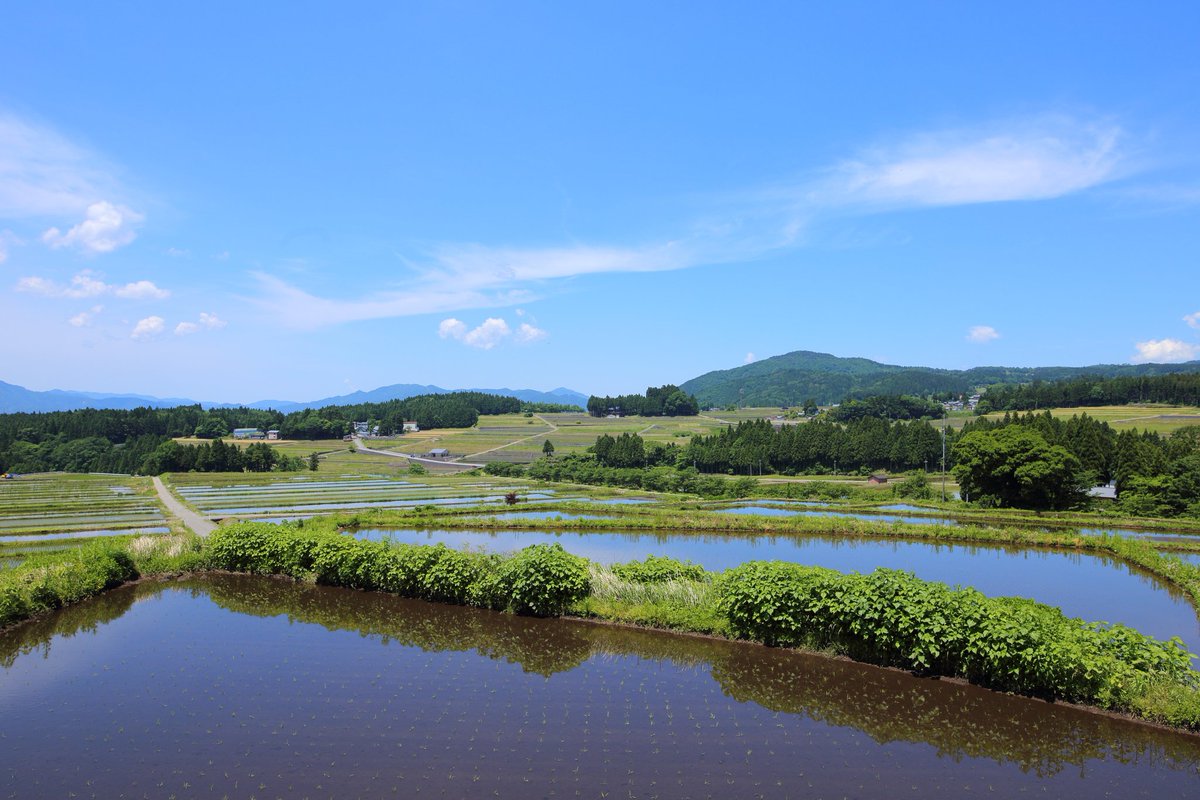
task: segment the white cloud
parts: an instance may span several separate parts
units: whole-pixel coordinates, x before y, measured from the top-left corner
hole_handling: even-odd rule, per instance
[[[983,325],[970,327],[966,337],[968,341],[976,343],[986,343],[1001,337],[994,327]]]
[[[153,282],[146,280],[140,280],[121,287],[114,287],[112,291],[116,296],[127,299],[164,299],[170,296],[170,292],[156,286]]]
[[[744,364],[748,364],[752,363],[757,360],[756,355],[752,352],[747,352],[747,353],[744,359]]]
[[[441,338],[460,341],[469,346],[489,350],[513,334],[512,330],[503,318],[486,318],[483,323],[472,329],[465,323],[455,318],[446,318],[438,325],[438,333]],[[548,332],[524,322],[517,330],[515,340],[521,343],[532,343],[546,338]]]
[[[1200,311],[1184,316],[1183,319],[1189,326],[1196,329],[1200,329]]]
[[[1119,146],[1123,133],[1116,125],[1080,123],[1066,118],[1045,118],[994,125],[980,129],[950,130],[920,135],[899,143],[877,148],[835,167],[825,184],[817,187],[817,199],[838,203],[863,203],[906,206],[936,206],[1054,198],[1095,186],[1117,177],[1122,158]]]
[[[61,297],[77,299],[111,294],[124,299],[165,299],[171,295],[169,291],[158,287],[151,281],[141,280],[123,285],[108,284],[97,278],[91,270],[83,270],[72,277],[70,284],[65,286],[41,277],[31,276],[20,278],[16,286],[16,290],[51,297]]]
[[[460,340],[464,337],[467,331],[467,326],[461,321],[455,318],[447,318],[440,323],[438,329],[439,337],[444,339],[449,338]]]
[[[103,306],[97,305],[92,307],[89,311],[81,312],[68,320],[69,324],[75,327],[84,327],[89,326],[97,315],[102,312]]]
[[[462,340],[466,345],[486,350],[491,349],[510,334],[511,330],[505,321],[500,318],[487,318],[482,324],[466,333]]]
[[[1189,343],[1177,339],[1165,338],[1158,340],[1151,340],[1135,343],[1137,354],[1130,360],[1135,363],[1157,362],[1162,363],[1176,363],[1200,359],[1200,345]]]
[[[165,325],[165,321],[162,317],[154,315],[143,319],[138,322],[131,333],[131,337],[135,339],[147,339],[155,337],[163,332]]]
[[[537,327],[528,323],[521,323],[516,332],[515,338],[517,342],[527,344],[545,340],[549,335],[547,331]]]
[[[74,226],[64,234],[56,227],[51,227],[42,234],[42,240],[53,249],[71,246],[89,253],[107,253],[130,243],[137,237],[131,226],[142,221],[144,217],[128,208],[101,201],[88,206],[85,220]]]
[[[180,336],[193,334],[199,331],[200,327],[198,324],[190,322],[181,322],[174,328],[174,333],[176,336]]]
[[[220,319],[217,315],[205,312],[199,314],[200,323],[205,327],[211,329],[218,329],[226,327],[227,321]]]
[[[175,336],[182,336],[194,334],[206,329],[211,330],[223,328],[227,325],[226,321],[220,319],[217,315],[206,312],[201,312],[198,318],[200,322],[195,322],[185,321],[178,323],[174,330]]]

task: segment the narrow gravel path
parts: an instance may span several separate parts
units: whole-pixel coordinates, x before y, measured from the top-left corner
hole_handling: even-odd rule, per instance
[[[152,480],[158,496],[170,512],[175,516],[188,528],[200,536],[207,536],[217,528],[215,524],[183,504],[165,485],[156,475]]]
[[[426,464],[460,469],[464,471],[482,467],[484,464],[479,464],[454,461],[446,461],[438,459],[432,459],[416,456],[394,451],[382,450],[368,447],[361,438],[355,437],[356,449],[360,452],[393,457]]]

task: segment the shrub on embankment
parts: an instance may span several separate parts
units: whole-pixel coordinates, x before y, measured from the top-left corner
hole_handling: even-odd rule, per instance
[[[1049,698],[1090,703],[1103,707],[1132,709],[1152,687],[1166,683],[1190,689],[1194,703],[1200,680],[1180,639],[1161,642],[1124,626],[1085,622],[1065,616],[1059,609],[1021,598],[988,597],[973,589],[952,588],[896,570],[879,569],[869,574],[842,574],[828,569],[781,562],[749,562],[726,572],[719,584],[718,607],[727,615],[734,635],[771,644],[833,650],[863,661],[928,673],[957,676],[990,688]]]
[[[410,545],[358,540],[337,532],[297,526],[247,522],[219,528],[208,540],[209,565],[216,569],[263,574],[279,574],[336,586],[389,592],[408,597],[540,615],[557,615],[587,595],[589,587],[587,560],[566,552],[557,544],[531,546],[510,557],[452,550],[442,545]]]

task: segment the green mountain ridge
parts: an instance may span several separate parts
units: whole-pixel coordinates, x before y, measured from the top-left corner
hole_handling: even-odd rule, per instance
[[[723,406],[736,403],[751,406],[793,406],[811,399],[823,405],[879,394],[905,394],[921,396],[943,392],[970,392],[993,384],[1016,384],[1093,376],[1099,377],[1144,376],[1200,371],[1200,361],[1172,364],[1102,364],[1078,367],[1024,367],[984,366],[961,370],[914,366],[889,365],[863,358],[846,358],[810,351],[795,351],[731,369],[713,371],[686,381],[679,388],[696,397],[701,406]]]

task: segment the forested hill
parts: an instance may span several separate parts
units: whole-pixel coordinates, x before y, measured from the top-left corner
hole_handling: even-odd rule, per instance
[[[904,395],[923,396],[941,393],[961,393],[992,385],[1067,380],[1084,376],[1103,377],[1128,377],[1200,372],[1200,360],[1179,364],[1114,364],[1077,367],[978,367],[966,370],[953,370],[883,364],[864,358],[845,358],[809,351],[796,351],[731,369],[711,372],[682,383],[680,389],[696,397],[701,406],[721,406],[737,403],[753,406],[797,406],[808,400],[824,405],[874,395]]]

